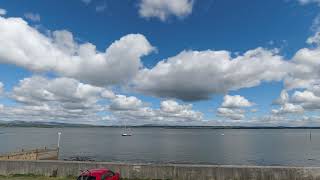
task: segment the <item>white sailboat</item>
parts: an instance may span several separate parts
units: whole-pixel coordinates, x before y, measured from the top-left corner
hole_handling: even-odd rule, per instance
[[[124,132],[123,131],[122,136],[132,136],[131,130],[127,128],[126,123],[125,121],[125,125]]]

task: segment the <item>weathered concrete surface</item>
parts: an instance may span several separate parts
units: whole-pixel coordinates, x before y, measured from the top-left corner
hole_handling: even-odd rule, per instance
[[[166,165],[144,164],[109,163],[105,162],[86,162],[64,161],[0,161],[0,175],[21,174],[32,174],[50,176],[59,176],[78,175],[81,170],[91,169],[92,168],[105,167],[121,173],[121,176],[127,178],[152,179],[162,179],[185,180],[320,180],[320,167],[292,167],[270,166],[226,166],[204,165],[174,165],[170,164]]]
[[[19,152],[16,152],[5,154],[0,155],[0,160],[57,160],[58,158],[58,150],[57,148],[53,149],[43,148],[38,148],[40,149],[28,150],[23,150]]]

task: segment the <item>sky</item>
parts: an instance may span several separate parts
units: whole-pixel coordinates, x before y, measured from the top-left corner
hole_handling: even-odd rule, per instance
[[[46,1],[40,0],[21,1],[17,0],[2,0],[0,4],[0,121],[27,121],[77,123],[105,125],[141,125],[145,124],[174,125],[295,126],[320,126],[320,39],[320,0],[271,0],[267,1],[199,0],[67,0]]]

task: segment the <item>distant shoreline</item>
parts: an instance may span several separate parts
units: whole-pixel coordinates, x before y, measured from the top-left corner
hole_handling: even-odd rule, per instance
[[[126,127],[133,128],[155,128],[176,129],[320,129],[320,127],[316,127],[294,126],[181,126],[159,125],[138,125],[130,126],[130,125]],[[78,124],[58,123],[54,123],[30,122],[19,121],[15,122],[8,122],[4,123],[2,122],[0,123],[0,127],[21,127],[40,128],[123,128],[123,126],[110,126],[96,125]]]

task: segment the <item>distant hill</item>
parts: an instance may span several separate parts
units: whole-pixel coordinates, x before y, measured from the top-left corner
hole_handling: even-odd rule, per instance
[[[165,125],[153,124],[145,124],[143,125],[129,125],[126,127],[143,128],[156,128],[177,129],[320,129],[320,127],[298,127],[276,126],[175,126],[169,125],[163,124]],[[62,123],[58,122],[42,122],[22,121],[0,121],[0,127],[33,127],[46,128],[67,127],[80,127],[84,128],[97,127],[110,127],[121,128],[124,127],[120,125],[106,126],[101,125],[79,124]]]

